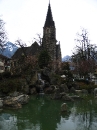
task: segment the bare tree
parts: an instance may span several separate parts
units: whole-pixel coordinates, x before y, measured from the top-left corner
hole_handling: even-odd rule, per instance
[[[7,38],[7,36],[4,26],[5,25],[4,21],[0,18],[0,49],[3,51]]]
[[[97,58],[97,52],[96,54],[97,50],[97,46],[96,46],[92,44],[90,44],[90,40],[88,38],[88,32],[84,29],[82,29],[82,33],[80,35],[78,32],[77,37],[79,37],[75,40],[77,43],[77,44],[73,53],[72,58],[73,62],[76,64],[75,69],[76,73],[80,75],[81,76],[86,76],[90,73],[93,73],[95,70]]]
[[[14,43],[22,49],[22,53],[23,53],[26,58],[27,56],[25,50],[26,45],[27,47],[26,43],[25,43],[20,39],[19,39],[15,41],[16,42]]]
[[[40,47],[42,45],[42,41],[41,34],[38,33],[37,36],[39,38],[33,38],[39,43]]]

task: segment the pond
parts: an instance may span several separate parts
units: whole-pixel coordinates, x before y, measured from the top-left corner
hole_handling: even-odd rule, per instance
[[[28,104],[24,105],[23,106],[21,109],[15,110],[4,110],[0,112],[0,130],[97,130],[97,99],[94,99],[94,97],[86,96],[85,100],[81,100],[73,102],[67,102],[68,108],[68,112],[62,114],[60,111],[60,105],[65,102],[58,100],[50,100],[49,97],[40,95],[37,96],[31,96]]]

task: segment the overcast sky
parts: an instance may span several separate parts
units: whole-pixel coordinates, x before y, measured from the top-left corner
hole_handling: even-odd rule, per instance
[[[81,32],[81,28],[86,28],[89,34],[89,40],[90,38],[92,44],[97,44],[97,0],[50,0],[53,17],[54,21],[55,21],[56,31],[56,37],[58,41],[60,41],[62,53],[62,57],[66,55],[71,55],[72,53],[72,51],[75,46],[74,38],[75,39],[76,38],[76,34],[77,32]],[[42,37],[43,33],[43,27],[45,22],[48,6],[49,0],[0,0],[0,15],[6,24],[5,27],[8,34],[9,41],[14,43],[19,37],[21,39],[29,45],[31,44],[35,37],[37,37],[37,33],[41,34]]]

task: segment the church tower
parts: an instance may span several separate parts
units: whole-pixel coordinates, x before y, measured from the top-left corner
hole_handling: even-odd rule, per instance
[[[56,59],[56,32],[55,23],[54,23],[51,9],[50,3],[49,2],[47,14],[45,22],[43,29],[43,40],[42,45],[44,49],[48,51],[48,52],[51,57],[51,59],[55,61]]]
[[[51,9],[50,2],[49,3],[47,13],[45,23],[43,29],[43,33],[42,46],[44,50],[47,50],[50,56],[52,61],[56,63],[57,61],[57,65],[55,66],[60,66],[61,60],[61,55],[60,42],[59,44],[55,44],[57,43],[56,37],[56,33],[55,22],[54,22]]]

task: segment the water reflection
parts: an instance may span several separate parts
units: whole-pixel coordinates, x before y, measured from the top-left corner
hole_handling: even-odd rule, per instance
[[[0,113],[0,130],[65,130],[63,129],[70,130],[96,130],[97,128],[97,105],[96,103],[97,99],[92,99],[88,98],[85,100],[83,100],[75,102],[67,102],[68,106],[68,113],[66,113],[62,114],[60,111],[60,107],[63,102],[64,101],[57,101],[49,100],[49,98],[45,98],[44,96],[35,96],[33,97],[32,97],[27,105],[23,106],[23,108],[18,110],[4,110],[4,111]]]

